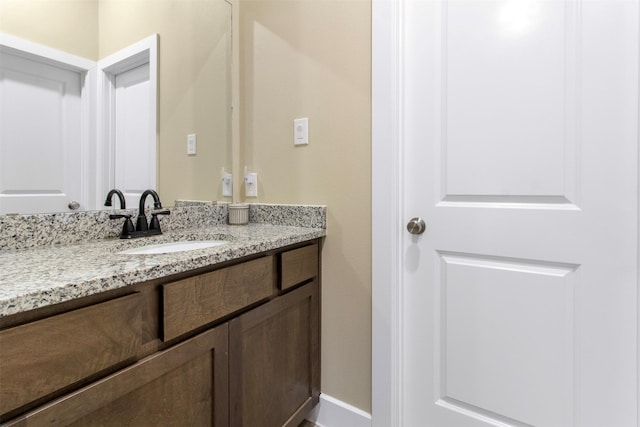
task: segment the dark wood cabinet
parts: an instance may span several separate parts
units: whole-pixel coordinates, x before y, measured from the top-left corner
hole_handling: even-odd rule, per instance
[[[138,285],[120,295],[116,292],[86,300],[87,306],[62,305],[59,312],[46,310],[40,319],[36,313],[3,320],[0,332],[0,362],[1,426],[198,426],[297,427],[319,399],[320,369],[319,259],[318,242],[313,241],[220,267]]]
[[[231,427],[272,426],[297,427],[318,401],[319,395],[320,370],[319,363],[319,311],[317,282],[314,281],[236,318],[229,322],[230,380],[231,403],[230,422]]]

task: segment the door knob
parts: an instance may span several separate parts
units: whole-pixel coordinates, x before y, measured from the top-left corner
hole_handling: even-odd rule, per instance
[[[80,205],[77,201],[73,201],[68,204],[68,208],[71,210],[77,210],[80,206]]]
[[[425,231],[426,227],[426,225],[423,219],[419,217],[415,217],[411,219],[407,225],[407,230],[412,234],[417,235],[421,234]]]

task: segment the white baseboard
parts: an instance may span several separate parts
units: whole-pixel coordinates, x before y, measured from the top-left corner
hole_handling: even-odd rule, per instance
[[[319,427],[372,427],[371,414],[365,412],[353,406],[325,394],[320,394],[320,402],[309,415],[307,419],[315,424]]]

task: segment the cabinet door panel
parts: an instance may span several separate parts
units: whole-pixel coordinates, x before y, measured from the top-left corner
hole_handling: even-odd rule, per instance
[[[230,412],[230,426],[260,426],[265,427],[288,426],[298,426],[308,411],[317,403],[319,394],[319,329],[318,284],[314,281],[230,321],[230,393],[232,404]]]
[[[228,357],[227,344],[228,328],[226,323],[191,339],[142,360],[134,365],[12,421],[7,426],[36,425],[110,426],[154,427],[159,426],[211,426],[220,427],[228,425]]]
[[[131,426],[202,426],[211,425],[213,414],[212,390],[213,380],[213,368],[210,354],[206,353],[183,364],[148,383],[99,408],[98,410],[79,419],[69,426],[76,427],[95,427],[108,425]],[[186,407],[190,407],[188,411],[184,411]]]

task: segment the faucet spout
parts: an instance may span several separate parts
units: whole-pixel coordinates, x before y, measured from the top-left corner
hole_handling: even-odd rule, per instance
[[[146,198],[150,195],[154,198],[154,209],[162,209],[162,205],[159,197],[156,191],[149,189],[143,192],[140,199],[139,206],[139,212],[137,220],[136,231],[146,231],[149,229],[145,213],[145,206],[144,206]]]
[[[122,209],[126,209],[126,205],[125,198],[123,194],[120,190],[116,189],[113,189],[108,192],[104,205],[108,207],[112,206],[112,200],[114,193],[118,198],[120,202],[120,208]]]

